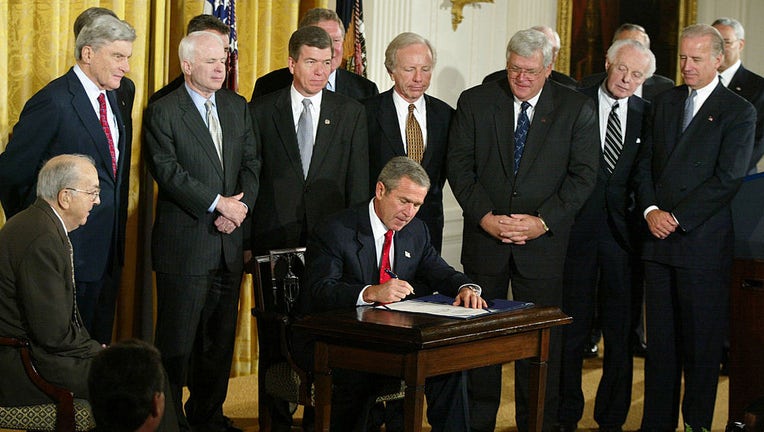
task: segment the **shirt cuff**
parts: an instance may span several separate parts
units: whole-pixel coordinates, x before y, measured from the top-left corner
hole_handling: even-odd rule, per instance
[[[649,213],[654,210],[660,210],[658,209],[660,208],[655,205],[651,205],[646,208],[643,213],[643,218],[647,219],[646,218],[648,214]]]
[[[219,201],[222,195],[218,194],[214,200],[211,205],[208,209],[208,213],[212,213],[215,211],[217,204]]]
[[[363,299],[363,295],[367,288],[371,286],[372,285],[366,285],[361,291],[357,299],[356,306],[361,306],[372,305],[375,303],[373,302],[365,302]]]

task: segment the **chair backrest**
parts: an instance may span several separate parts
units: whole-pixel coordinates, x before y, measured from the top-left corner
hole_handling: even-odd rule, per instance
[[[255,285],[256,310],[260,313],[282,315],[286,318],[290,315],[298,298],[304,276],[305,264],[305,247],[272,250],[269,255],[263,255],[255,257],[256,264],[253,274]]]

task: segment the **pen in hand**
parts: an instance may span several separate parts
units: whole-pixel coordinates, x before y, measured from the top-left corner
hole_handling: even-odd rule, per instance
[[[388,268],[389,269],[385,269],[386,274],[392,278],[393,279],[397,279],[399,278],[398,275]],[[410,294],[412,295],[415,294],[413,288],[413,286]]]

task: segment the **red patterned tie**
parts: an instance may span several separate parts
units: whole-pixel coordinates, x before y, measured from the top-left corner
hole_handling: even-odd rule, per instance
[[[391,276],[385,270],[391,270],[389,253],[391,247],[392,239],[394,231],[389,229],[385,234],[385,240],[383,246],[381,258],[379,278],[379,283],[382,284],[390,280]]]
[[[98,97],[100,117],[100,122],[106,136],[109,146],[109,150],[111,157],[112,166],[113,174],[116,178],[117,165],[115,149],[112,135],[111,133],[107,115],[107,110],[104,93],[100,93]]]

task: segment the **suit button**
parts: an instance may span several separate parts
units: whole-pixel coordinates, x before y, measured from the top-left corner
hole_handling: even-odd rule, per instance
[[[512,193],[512,197],[517,197],[521,195],[517,192],[517,191],[513,191]]]
[[[683,192],[687,190],[687,187],[686,186],[682,186],[681,188],[680,186],[680,191]]]

